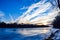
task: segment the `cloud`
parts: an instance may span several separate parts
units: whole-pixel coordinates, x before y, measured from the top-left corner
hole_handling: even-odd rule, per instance
[[[4,12],[2,11],[0,11],[0,17],[4,16]]]
[[[9,13],[10,19],[10,23],[14,23],[15,22],[12,15],[10,14]]]
[[[42,4],[46,1],[40,1],[40,2],[33,4],[30,6],[29,7],[26,12],[23,13],[22,16],[18,17],[18,19],[16,19],[16,21],[29,14],[30,12],[31,14],[31,10],[35,8],[40,6],[40,4]]]
[[[0,22],[4,22],[5,20],[4,21],[5,18],[4,17],[5,15],[3,11],[0,11]]]
[[[30,17],[27,19],[30,19],[44,12],[49,8],[51,7],[51,4],[49,3],[44,4],[37,7],[39,8],[33,12],[31,16],[30,14]],[[25,18],[27,18],[26,16]],[[28,16],[28,15],[27,14],[27,16]]]
[[[57,7],[53,6],[50,2],[46,2],[46,0],[43,1],[39,1],[38,3],[35,3],[30,6],[29,7],[26,12],[23,13],[23,15],[18,18],[17,20],[18,20],[18,23],[26,23],[26,24],[29,23],[29,24],[38,24],[39,23],[44,25],[44,24],[51,24],[54,19],[55,19],[55,17],[58,15],[58,10]],[[46,2],[46,3],[45,2]],[[57,6],[57,5],[56,6]]]
[[[24,6],[21,8],[19,9],[22,10],[29,8]]]

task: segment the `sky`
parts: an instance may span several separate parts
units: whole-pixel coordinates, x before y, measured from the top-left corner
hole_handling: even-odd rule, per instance
[[[50,21],[52,19],[53,20],[57,14],[58,14],[56,13],[57,11],[56,12],[57,4],[55,0],[0,0],[0,21],[4,21],[4,22],[11,22],[11,21],[20,20],[18,22],[22,22],[22,21],[26,23],[27,20],[27,22],[30,21],[30,22],[36,21],[37,20],[40,20],[36,22],[39,22],[40,21],[40,22],[43,22],[44,19],[46,23],[46,21]],[[22,17],[23,19],[21,19]],[[41,20],[38,19],[41,19]],[[20,16],[22,16],[20,17]],[[44,18],[42,19],[42,18]],[[23,20],[21,21],[21,20]],[[52,11],[53,10],[53,11]],[[42,16],[42,17],[41,17]],[[48,18],[47,17],[48,17]],[[46,19],[47,19],[47,20]],[[42,21],[41,21],[42,20]]]
[[[0,16],[1,14],[0,18],[0,22],[1,20],[10,21],[11,20],[11,16],[12,16],[14,20],[20,16],[21,14],[22,16],[22,13],[26,11],[28,6],[32,4],[33,3],[35,3],[39,1],[39,0],[36,1],[36,0],[31,1],[33,0],[0,0]],[[26,7],[25,9],[23,8]],[[25,10],[22,10],[23,9]]]

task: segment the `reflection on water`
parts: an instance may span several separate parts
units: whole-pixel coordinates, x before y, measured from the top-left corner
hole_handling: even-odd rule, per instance
[[[46,36],[46,34],[41,34],[41,33],[45,33],[43,31],[39,31],[45,28],[44,28],[41,29],[41,28],[0,28],[0,40],[43,40],[43,37],[45,37]],[[46,29],[46,28],[45,29]]]
[[[49,38],[52,33],[53,33],[54,37],[52,37],[52,39],[57,40],[58,39],[59,40],[60,38],[60,30],[55,28],[49,27],[43,27],[45,28],[39,27],[41,28],[0,28],[0,40],[43,40]]]

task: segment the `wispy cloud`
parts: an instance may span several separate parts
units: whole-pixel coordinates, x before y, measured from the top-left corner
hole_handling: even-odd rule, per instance
[[[33,9],[37,7],[40,7],[40,4],[42,4],[46,1],[40,1],[40,2],[32,4],[31,6],[25,7],[25,6],[22,8],[20,9],[27,8],[28,8],[26,12],[22,13],[24,14],[18,18],[19,20],[22,16],[23,17],[27,14],[29,14],[32,10]]]
[[[24,12],[22,16],[18,17],[17,21],[18,20],[21,19],[30,13],[31,13],[32,9],[37,8],[35,7],[40,7],[40,4],[42,4],[46,1],[40,1],[40,2],[32,4],[28,9],[26,12]],[[24,19],[23,18],[23,20],[24,20]]]
[[[20,10],[28,9],[28,7],[22,6],[24,7],[20,8]]]
[[[0,11],[0,17],[4,16],[5,15],[3,11]]]
[[[4,19],[5,13],[2,11],[0,11],[0,22],[4,21],[2,22],[6,21],[4,20],[5,18]]]
[[[44,23],[51,23],[55,18],[57,16],[58,12],[57,9],[56,9],[57,7],[53,6],[50,2],[46,2],[46,0],[43,1],[39,1],[38,3],[35,3],[30,6],[30,5],[27,11],[23,13],[23,15],[19,17],[18,19],[19,20],[18,23],[29,23],[29,24],[38,24],[38,23],[44,24]],[[35,9],[36,7],[37,9]],[[46,3],[45,2],[46,2]]]
[[[12,15],[10,14],[9,14],[11,21],[10,19],[10,23],[14,23],[14,19]]]

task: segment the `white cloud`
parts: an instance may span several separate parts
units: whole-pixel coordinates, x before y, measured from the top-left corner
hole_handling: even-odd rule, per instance
[[[40,1],[40,2],[32,4],[31,6],[27,7],[29,9],[27,11],[23,13],[23,15],[18,18],[19,20],[22,16],[23,17],[31,12],[31,10],[37,7],[40,7],[40,4],[42,4],[46,1]],[[26,6],[22,7],[25,8],[25,7]]]
[[[19,9],[22,10],[29,8],[24,6],[21,8]]]
[[[28,20],[44,12],[49,8],[51,7],[51,4],[49,3],[44,4],[37,7],[39,8],[33,12],[32,15],[29,15]],[[24,17],[26,19],[28,15]]]
[[[55,18],[58,15],[58,12],[56,8],[53,7],[53,5],[50,2],[45,3],[45,1],[40,1],[40,2],[32,4],[31,6],[29,6],[28,10],[26,12],[23,13],[23,15],[19,17],[17,20],[19,20],[18,23],[29,23],[29,24],[37,24],[37,23],[42,23],[43,25],[44,23],[51,23]],[[46,12],[49,9],[50,11],[48,12],[48,15],[45,14],[44,15],[42,13]],[[35,18],[35,19],[30,20],[32,18],[36,16],[38,16],[38,17]],[[33,11],[34,8],[37,8],[36,10]],[[30,13],[33,13],[30,15]],[[33,12],[31,12],[32,10]],[[40,15],[39,17],[38,15]],[[38,8],[37,7],[38,7]],[[50,9],[51,9],[51,10]]]
[[[2,11],[0,11],[0,17],[4,16],[4,12]]]
[[[12,15],[10,14],[9,13],[10,19],[10,23],[14,23],[15,22]]]

